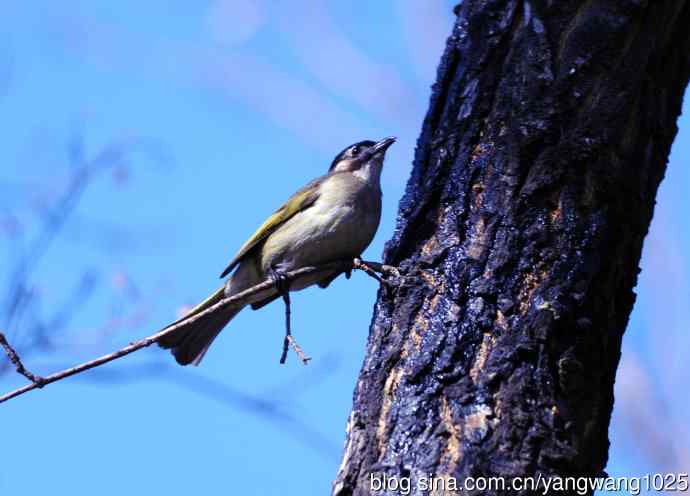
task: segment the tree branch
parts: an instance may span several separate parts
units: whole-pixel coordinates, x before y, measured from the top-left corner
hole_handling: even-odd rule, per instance
[[[353,262],[353,268],[356,269],[361,270],[371,277],[377,280],[382,285],[389,287],[391,283],[377,274],[377,272],[382,273],[390,273],[399,276],[398,270],[390,266],[385,266],[382,264],[374,262],[365,262],[358,258],[355,258]]]
[[[26,369],[17,353],[8,342],[4,334],[0,331],[0,344],[4,349],[10,361],[15,367],[17,372],[25,377],[38,387],[42,387],[44,383],[44,378],[35,375]]]
[[[217,310],[230,306],[243,306],[251,298],[260,297],[268,297],[275,288],[275,281],[269,279],[231,297],[225,298],[207,309],[177,324],[171,325],[152,335],[134,342],[114,352],[70,368],[52,374],[43,378],[38,377],[25,369],[16,353],[0,332],[0,343],[7,353],[9,358],[16,367],[18,372],[28,378],[32,383],[0,396],[0,403],[4,402],[35,389],[80,373],[125,356],[155,343],[160,339],[174,332],[182,326],[187,325]],[[289,281],[294,281],[304,278],[311,278],[320,273],[331,273],[335,271],[345,271],[360,268],[354,261],[343,260],[334,262],[316,267],[306,267],[284,274]],[[392,269],[375,263],[365,262],[366,266],[377,269],[383,274],[396,273]],[[371,275],[368,271],[364,272]]]

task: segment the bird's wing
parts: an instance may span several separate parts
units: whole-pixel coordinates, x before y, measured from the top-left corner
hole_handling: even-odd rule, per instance
[[[224,277],[230,273],[251,250],[263,241],[279,227],[296,214],[312,206],[319,197],[319,188],[322,177],[311,182],[291,196],[286,203],[273,213],[243,245],[230,263],[222,273],[220,277]]]

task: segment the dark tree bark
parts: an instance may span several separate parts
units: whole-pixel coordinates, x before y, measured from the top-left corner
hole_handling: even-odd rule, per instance
[[[370,494],[370,473],[381,474],[414,481],[431,474],[437,477],[518,476],[602,476],[608,457],[608,427],[613,404],[613,387],[622,338],[633,304],[642,244],[652,217],[656,191],[663,176],[690,70],[690,0],[467,0],[456,8],[457,20],[440,65],[394,236],[385,249],[385,263],[400,267],[405,275],[397,289],[380,291],[370,332],[366,358],[357,384],[344,454],[333,492],[339,496]]]

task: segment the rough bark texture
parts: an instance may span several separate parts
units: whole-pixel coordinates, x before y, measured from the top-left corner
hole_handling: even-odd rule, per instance
[[[439,477],[553,475],[601,476],[607,463],[609,422],[613,404],[613,387],[623,334],[632,308],[642,244],[652,217],[656,191],[663,176],[690,70],[690,0],[656,1],[632,0],[584,1],[467,0],[456,8],[457,20],[443,56],[415,156],[413,172],[401,204],[396,234],[386,247],[385,263],[401,267],[406,276],[397,290],[381,290],[375,309],[366,357],[356,388],[343,459],[334,487],[334,495],[370,495],[370,473],[412,478],[412,494],[428,494],[415,489],[414,481],[430,474]],[[374,494],[401,494],[393,490]]]

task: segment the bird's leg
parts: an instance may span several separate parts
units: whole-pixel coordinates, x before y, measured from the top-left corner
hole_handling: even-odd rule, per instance
[[[280,360],[280,364],[285,364],[287,358],[289,346],[291,335],[291,309],[289,292],[282,294],[285,305],[285,319],[286,331],[283,345],[283,349]]]
[[[291,330],[291,303],[289,291],[290,283],[284,273],[278,269],[272,268],[269,272],[269,276],[274,280],[278,291],[281,295],[285,304],[285,320],[286,330],[280,362],[283,365],[286,361],[289,348],[291,346],[302,362],[306,365],[311,358],[307,357],[292,335]]]

